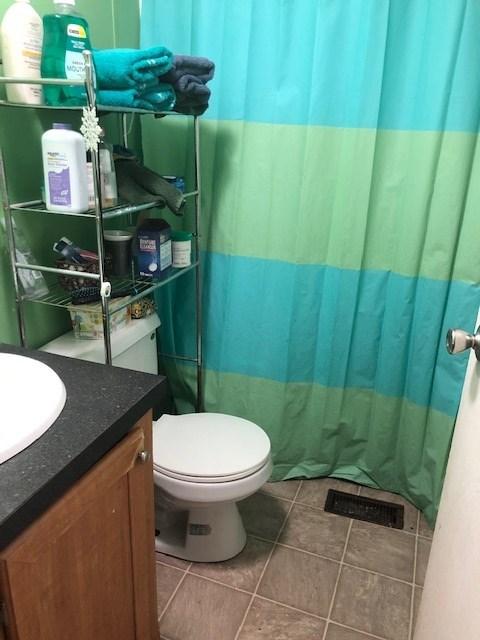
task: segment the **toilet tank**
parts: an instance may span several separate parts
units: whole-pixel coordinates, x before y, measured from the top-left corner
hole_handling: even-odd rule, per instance
[[[153,374],[158,374],[156,330],[160,325],[160,321],[156,313],[145,318],[133,320],[126,326],[117,330],[111,334],[112,358],[112,364],[116,366]],[[73,330],[63,335],[42,346],[40,350],[52,353],[94,362],[105,363],[105,357],[103,340],[91,340],[74,338]]]

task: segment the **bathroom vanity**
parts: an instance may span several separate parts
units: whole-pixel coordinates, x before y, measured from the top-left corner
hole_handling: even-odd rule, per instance
[[[23,451],[0,465],[0,640],[89,640],[93,638],[123,640],[158,640],[155,582],[153,482],[152,475],[152,407],[163,401],[166,391],[164,378],[44,353],[0,345],[0,352],[16,353],[40,360],[57,372],[67,388],[67,400],[64,410],[44,435]],[[28,403],[28,388],[24,399]]]

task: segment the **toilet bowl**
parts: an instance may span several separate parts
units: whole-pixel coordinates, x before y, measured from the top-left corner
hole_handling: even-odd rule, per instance
[[[156,528],[156,547],[157,551],[195,562],[212,562],[225,560],[239,554],[246,542],[246,533],[236,503],[254,493],[269,479],[272,468],[269,438],[261,428],[245,419],[218,413],[202,413],[174,416],[165,414],[153,424],[153,463],[157,505]]]

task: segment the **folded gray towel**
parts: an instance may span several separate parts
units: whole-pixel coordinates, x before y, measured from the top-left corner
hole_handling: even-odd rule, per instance
[[[175,55],[173,58],[173,66],[168,72],[161,77],[161,82],[166,82],[172,84],[176,88],[176,83],[185,75],[194,75],[204,84],[212,79],[214,75],[215,66],[213,62],[207,58],[183,55]]]

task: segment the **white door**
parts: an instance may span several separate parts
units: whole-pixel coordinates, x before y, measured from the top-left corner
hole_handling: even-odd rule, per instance
[[[425,582],[423,595],[413,640],[480,640],[480,365],[473,349],[470,356],[458,415],[455,428]],[[455,354],[469,346],[476,347],[480,356],[480,339],[456,330],[449,347]]]

